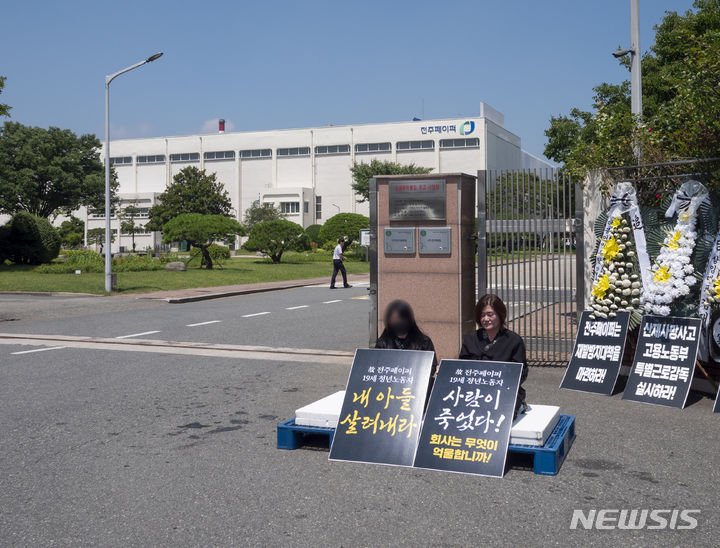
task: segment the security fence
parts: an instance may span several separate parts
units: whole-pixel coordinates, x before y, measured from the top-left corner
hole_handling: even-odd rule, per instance
[[[570,177],[555,170],[482,170],[478,172],[478,296],[488,293],[497,294],[508,306],[508,327],[524,337],[530,363],[550,365],[566,365],[572,351],[578,314],[583,307],[584,262],[582,221],[583,209],[580,185],[572,181]]]

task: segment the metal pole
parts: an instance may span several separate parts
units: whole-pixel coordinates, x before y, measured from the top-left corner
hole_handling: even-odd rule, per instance
[[[112,292],[111,241],[111,215],[110,206],[111,202],[110,187],[110,154],[109,150],[110,144],[109,113],[109,89],[110,81],[106,76],[105,87],[105,243],[104,247],[105,255],[105,292]]]
[[[583,188],[579,182],[574,183],[575,193],[575,229],[576,251],[575,255],[576,297],[576,311],[578,323],[586,305],[585,298],[585,270],[586,266],[585,259],[585,234],[584,211]],[[572,180],[569,180],[569,185],[573,184]]]
[[[487,255],[487,197],[486,193],[487,189],[487,170],[478,170],[477,175],[477,208],[478,230],[478,252],[477,275],[477,290],[476,301],[481,296],[487,293],[488,272]]]
[[[631,109],[632,113],[636,118],[638,124],[642,113],[642,86],[641,63],[640,34],[639,11],[639,0],[630,0],[630,5],[631,55]],[[636,140],[633,146],[636,159],[640,163],[642,152],[639,144]]]
[[[110,142],[109,137],[110,133],[109,124],[109,88],[110,84],[116,77],[157,59],[163,55],[163,52],[158,52],[144,60],[139,62],[113,74],[105,77],[105,221],[105,242],[104,246],[105,252],[105,292],[112,292],[111,251],[111,215],[110,206],[111,202],[110,185]]]
[[[631,57],[631,105],[632,113],[639,116],[642,116],[642,86],[640,36],[639,9],[639,0],[630,0],[630,19],[631,41],[630,48],[632,52]]]

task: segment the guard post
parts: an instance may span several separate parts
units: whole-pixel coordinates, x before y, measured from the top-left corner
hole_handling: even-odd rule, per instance
[[[370,293],[371,299],[369,343],[371,347],[384,328],[382,315],[387,305],[395,299],[403,299],[411,305],[421,328],[433,341],[439,359],[457,359],[463,336],[475,329],[473,315],[476,287],[475,255],[476,251],[475,216],[476,212],[475,195],[476,177],[464,173],[419,175],[378,176],[370,180]]]

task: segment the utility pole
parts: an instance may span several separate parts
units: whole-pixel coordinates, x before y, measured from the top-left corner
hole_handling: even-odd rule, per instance
[[[630,49],[620,49],[612,53],[614,57],[619,58],[629,54],[631,55],[631,111],[639,124],[642,116],[642,85],[641,62],[640,28],[639,17],[639,0],[630,0],[630,36],[631,40]],[[635,157],[638,164],[640,163],[642,152],[636,139],[633,148]]]
[[[642,85],[641,62],[640,30],[639,15],[639,0],[630,0],[630,21],[631,41],[630,48],[632,53],[631,56],[631,107],[633,115],[642,116]]]

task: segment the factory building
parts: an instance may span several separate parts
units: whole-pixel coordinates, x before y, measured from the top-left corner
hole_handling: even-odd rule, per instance
[[[433,172],[463,172],[474,174],[481,169],[535,169],[551,167],[549,163],[522,150],[520,137],[504,129],[504,115],[481,102],[480,116],[429,120],[225,133],[222,119],[216,134],[113,140],[110,146],[111,161],[119,180],[120,211],[132,203],[139,211],[135,222],[145,224],[149,209],[180,170],[191,165],[216,174],[230,195],[236,218],[242,222],[244,213],[254,202],[271,203],[280,208],[286,218],[303,226],[324,222],[338,212],[355,212],[368,215],[368,204],[359,202],[353,191],[350,169],[354,162],[389,161],[431,168]],[[162,248],[161,234],[149,231],[135,236],[137,250]],[[112,225],[114,236],[113,251],[130,251],[131,236],[117,233],[122,219],[113,216]],[[77,214],[86,218],[86,230],[104,226],[104,215],[84,210]]]

